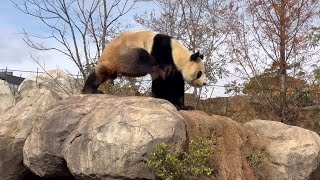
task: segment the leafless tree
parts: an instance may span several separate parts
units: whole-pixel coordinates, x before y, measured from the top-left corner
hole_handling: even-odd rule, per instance
[[[81,0],[23,0],[23,4],[18,1],[12,0],[15,7],[26,14],[34,17],[40,20],[46,28],[45,32],[33,34],[24,30],[24,41],[31,47],[38,50],[53,50],[61,53],[66,56],[74,62],[82,74],[85,79],[92,66],[99,58],[105,46],[106,42],[116,35],[121,30],[120,27],[124,29],[119,20],[122,17],[130,11],[135,3],[134,1],[124,0],[116,0],[112,1],[100,0],[93,0],[89,1]],[[49,43],[53,41],[59,44],[54,46]]]
[[[288,99],[288,84],[292,83],[289,77],[307,80],[310,78],[305,76],[308,72],[312,72],[313,67],[319,65],[319,49],[312,46],[311,32],[312,26],[319,22],[320,3],[316,0],[244,0],[242,1],[237,1],[238,16],[235,16],[233,27],[234,34],[229,40],[229,54],[233,63],[237,66],[236,69],[246,81],[254,78],[261,90],[263,98],[276,112],[284,123],[286,121],[291,109],[296,105],[297,97]],[[257,77],[265,72],[272,72],[278,79],[279,99],[276,101],[271,98],[273,92],[270,89],[267,84],[262,83]]]

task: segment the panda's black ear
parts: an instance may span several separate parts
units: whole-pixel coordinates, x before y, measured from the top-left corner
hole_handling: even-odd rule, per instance
[[[199,57],[200,58],[203,60],[204,56],[203,54],[200,54]]]
[[[193,54],[192,54],[190,58],[192,62],[193,61],[196,61],[198,58],[200,54],[201,53],[197,52]]]

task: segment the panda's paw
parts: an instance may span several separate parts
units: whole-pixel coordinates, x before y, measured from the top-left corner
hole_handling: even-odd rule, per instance
[[[186,110],[186,111],[190,110],[194,110],[195,108],[191,106],[183,106],[185,105],[181,106],[182,105],[179,106],[175,106],[178,108],[176,109],[180,111],[181,110]]]
[[[167,77],[173,73],[175,69],[174,68],[173,66],[166,66],[164,69],[165,76]]]
[[[84,94],[105,94],[101,91],[96,89],[82,89],[81,93]]]
[[[95,94],[104,94],[102,91],[98,90],[97,91],[96,89]]]

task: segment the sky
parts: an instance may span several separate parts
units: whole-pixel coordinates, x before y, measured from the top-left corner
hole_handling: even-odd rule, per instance
[[[27,46],[27,44],[23,41],[22,36],[23,29],[32,32],[38,32],[45,31],[44,26],[36,19],[30,16],[26,15],[14,7],[12,2],[9,0],[2,0],[0,7],[0,69],[20,70],[25,71],[42,71],[41,67],[30,57],[31,55],[34,57],[39,58],[39,62],[44,66],[46,70],[54,69],[58,68],[65,69],[74,73],[78,72],[74,64],[69,60],[65,57],[55,52],[44,51],[38,51]],[[14,74],[18,76],[28,76],[33,74],[31,73],[14,71]],[[18,3],[21,0],[17,0]]]
[[[31,57],[31,55],[39,59],[39,63],[44,67],[46,71],[54,69],[62,69],[74,75],[80,74],[74,62],[56,51],[40,51],[30,48],[23,40],[23,30],[33,33],[46,33],[48,30],[45,25],[37,19],[25,14],[14,7],[13,3],[9,0],[1,0],[0,7],[0,71],[6,69],[13,70],[14,75],[25,77],[35,75],[35,71],[44,71]],[[147,10],[150,10],[158,8],[151,2],[142,2],[138,1],[132,11],[126,16],[126,20],[133,22],[133,15],[143,13]],[[218,96],[226,96],[224,93],[224,88],[215,88],[214,93]],[[138,25],[130,27],[135,30],[143,28]],[[13,0],[18,4],[24,2],[21,0]],[[210,88],[209,92],[211,95],[212,88]],[[20,72],[22,71],[34,71],[32,72]],[[224,82],[217,82],[220,84],[224,84]]]

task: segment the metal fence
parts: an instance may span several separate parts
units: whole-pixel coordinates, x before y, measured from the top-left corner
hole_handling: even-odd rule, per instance
[[[19,75],[15,75],[16,77],[20,77],[32,75],[37,77],[38,76],[41,74],[46,73],[46,71],[40,71],[38,67],[36,71],[26,70],[9,69],[6,66],[6,69],[0,69],[0,74],[14,75],[13,74],[13,73],[17,74],[21,74]],[[66,74],[75,78],[75,79],[79,79],[83,77],[82,76],[80,72],[79,72],[76,74],[72,74],[67,72]]]

